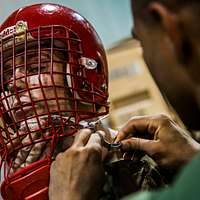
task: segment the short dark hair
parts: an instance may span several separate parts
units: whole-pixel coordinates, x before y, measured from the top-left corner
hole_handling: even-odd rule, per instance
[[[192,35],[199,40],[200,40],[199,34],[200,28],[200,27],[195,24],[199,24],[200,16],[200,0],[130,0],[131,2],[132,11],[135,17],[140,20],[145,24],[152,27],[155,25],[155,19],[156,17],[159,21],[159,16],[157,16],[157,13],[151,16],[149,15],[148,8],[149,5],[154,2],[157,2],[161,4],[167,8],[172,12],[177,13],[175,14],[182,13],[182,10],[187,9],[189,13],[191,13],[193,17],[189,19],[191,20],[189,24],[190,28],[190,35]],[[184,23],[186,22],[182,21],[181,23],[181,27],[185,26]]]
[[[131,4],[134,11],[136,15],[139,15],[142,9],[148,8],[147,7],[148,5],[153,2],[159,2],[166,6],[171,10],[173,11],[177,11],[186,6],[194,7],[196,9],[197,7],[199,11],[200,1],[198,0],[131,0]]]

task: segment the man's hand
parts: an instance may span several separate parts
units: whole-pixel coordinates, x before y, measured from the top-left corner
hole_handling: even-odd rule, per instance
[[[182,166],[192,159],[195,154],[200,150],[200,145],[194,140],[191,137],[187,132],[187,131],[182,129],[175,123],[166,116],[164,115],[158,115],[156,116],[134,117],[127,122],[119,131],[118,135],[115,142],[122,141],[122,149],[125,151],[142,150],[152,157],[161,166],[174,168],[178,168]]]
[[[49,198],[51,200],[79,200],[98,199],[100,193],[104,182],[104,173],[102,161],[102,154],[101,137],[97,134],[93,133],[92,135],[89,129],[83,129],[76,135],[75,140],[72,146],[67,150],[63,153],[60,153],[56,158],[56,160],[52,163],[50,173]]]

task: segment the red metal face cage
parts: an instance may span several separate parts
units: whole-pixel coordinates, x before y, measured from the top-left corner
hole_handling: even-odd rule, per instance
[[[1,94],[0,107],[1,122],[0,133],[0,144],[1,166],[4,166],[4,175],[5,179],[1,187],[1,192],[4,199],[48,199],[47,190],[48,192],[49,170],[52,159],[56,152],[61,151],[59,144],[63,142],[67,136],[73,135],[79,127],[79,121],[84,120],[91,119],[108,113],[108,74],[106,57],[104,48],[97,34],[89,22],[76,12],[66,7],[54,4],[36,4],[15,11],[0,27],[0,49],[1,60],[0,67],[0,90]],[[30,154],[39,155],[31,158]]]

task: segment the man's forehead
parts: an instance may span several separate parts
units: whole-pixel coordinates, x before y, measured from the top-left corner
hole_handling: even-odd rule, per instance
[[[63,41],[59,41],[58,39],[51,40],[49,37],[45,38],[41,38],[33,37],[31,32],[28,29],[28,24],[26,21],[20,20],[22,21],[17,21],[15,25],[8,27],[4,29],[0,32],[0,50],[2,55],[8,56],[12,54],[14,52],[26,51],[27,49],[34,48],[38,50],[40,49],[38,48],[42,48],[45,46],[48,48],[52,47],[62,48],[66,47],[66,45]],[[53,46],[52,44],[53,41]]]
[[[32,53],[33,51],[36,55],[36,53],[43,52],[45,51],[50,53],[51,49],[51,45],[52,47],[50,40],[46,41],[44,40],[39,42],[41,43],[39,45],[38,40],[30,40],[26,42],[22,40],[21,39],[20,43],[15,43],[13,40],[11,46],[7,46],[7,49],[3,44],[3,48],[1,48],[1,55],[2,55],[4,59],[6,59],[11,56],[17,55],[21,53],[27,54],[27,55]],[[54,45],[54,47],[56,47],[55,45],[59,45],[59,48],[65,50],[64,46],[62,42],[57,41]],[[57,52],[58,51],[53,51],[53,53]]]
[[[4,60],[8,60],[8,59],[13,57],[15,54],[15,56],[20,54],[21,53],[25,52],[25,50],[26,48],[26,51],[31,50],[37,49],[36,48],[37,43],[33,41],[27,44],[25,48],[25,45],[24,41],[19,42],[21,43],[16,43],[12,41],[12,45],[10,41],[10,46],[6,46],[6,48],[3,44],[3,47],[1,49],[1,56],[2,56]]]

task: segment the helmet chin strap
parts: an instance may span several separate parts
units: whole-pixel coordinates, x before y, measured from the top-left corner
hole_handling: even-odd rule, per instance
[[[47,140],[43,140],[49,136],[52,136],[52,132],[49,128],[48,130],[49,122],[51,120],[54,125],[60,125],[61,121],[60,116],[56,115],[52,115],[50,119],[48,115],[44,115],[46,116],[41,116],[37,118],[35,117],[27,120],[20,123],[18,131],[21,136],[25,135],[25,137],[21,140],[21,144],[25,147],[22,148],[18,151],[13,163],[12,167],[12,171],[14,172],[27,166],[43,158],[44,158],[50,154],[50,146],[51,142]]]
[[[75,124],[75,120],[73,118],[69,120],[69,117],[62,117],[58,115],[50,115],[52,116],[44,115],[46,116],[41,116],[37,118],[36,117],[31,119],[29,119],[20,123],[19,131],[20,135],[27,135],[22,139],[21,143],[26,147],[24,147],[18,151],[13,163],[11,172],[14,172],[19,170],[41,159],[43,159],[47,156],[51,156],[54,159],[57,155],[57,154],[70,147],[73,141],[73,136],[69,136],[60,140],[58,139],[51,155],[51,142],[53,142],[54,141],[43,140],[43,138],[45,138],[49,136],[52,136],[52,131],[47,128],[49,124],[50,119],[51,120],[51,124],[58,125],[62,124],[61,120],[70,122],[71,124]],[[77,129],[86,128],[91,128],[91,124],[93,120],[87,121],[84,120],[80,121]],[[32,141],[30,145],[26,145],[32,140],[33,141],[39,141],[40,139],[40,142],[36,143],[33,142]],[[54,130],[57,132],[60,127],[60,126]],[[66,125],[65,130],[67,133],[67,127]],[[30,131],[30,134],[25,134]]]

